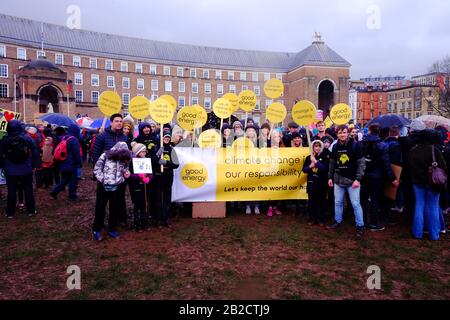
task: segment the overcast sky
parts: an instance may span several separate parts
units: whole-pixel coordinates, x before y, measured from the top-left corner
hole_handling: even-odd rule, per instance
[[[21,0],[1,0],[0,12],[8,14],[62,25],[66,25],[69,15],[65,12],[70,5],[77,5],[81,11],[81,28],[96,31],[156,40],[217,47],[287,52],[297,52],[310,45],[315,31],[321,32],[324,42],[352,64],[351,75],[354,79],[371,75],[415,75],[427,72],[432,62],[450,54],[450,0],[418,1],[414,0],[225,0],[99,0],[94,2],[89,0],[41,0],[37,1]]]

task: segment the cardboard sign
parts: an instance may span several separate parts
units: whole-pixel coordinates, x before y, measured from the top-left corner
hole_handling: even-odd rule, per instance
[[[210,148],[214,149],[223,147],[222,146],[222,138],[220,134],[217,130],[213,129],[211,129],[201,133],[198,139],[198,143],[200,148]]]
[[[20,120],[21,115],[22,114],[3,109],[0,109],[0,131],[2,132],[6,132],[7,127],[8,123],[12,120]]]
[[[317,110],[315,106],[312,102],[306,100],[302,100],[295,105],[292,110],[292,117],[295,122],[300,126],[302,126],[306,127],[311,125],[316,119]]]
[[[219,98],[221,99],[216,100],[213,106],[213,111],[216,116],[221,119],[225,119],[230,117],[233,112],[233,107],[231,103],[228,99],[223,98]]]
[[[272,99],[277,99],[281,97],[284,93],[284,85],[282,81],[278,79],[274,78],[267,81],[264,86],[264,91],[266,96]]]
[[[224,95],[223,98],[229,100],[232,105],[232,109],[233,109],[232,113],[233,113],[239,110],[239,98],[236,94],[230,93],[228,93]]]
[[[172,108],[174,107],[170,104],[170,102],[165,99],[161,98],[159,98],[151,104],[150,110],[150,114],[154,121],[161,124],[166,124],[171,122],[176,108]]]
[[[134,173],[137,174],[151,174],[153,173],[152,168],[152,163],[150,158],[133,158],[133,165]]]
[[[284,121],[287,115],[287,110],[285,106],[283,104],[276,102],[277,103],[273,103],[267,107],[266,112],[266,117],[270,122],[275,123],[279,123]]]
[[[396,201],[397,196],[398,188],[394,187],[390,181],[387,181],[386,184],[384,194],[386,197],[394,201]],[[402,167],[395,165],[391,164],[391,167],[395,177],[396,177],[397,180],[400,180],[401,173],[402,171]]]
[[[337,125],[343,125],[348,124],[352,117],[352,109],[346,104],[338,104],[334,106],[330,112],[330,119]]]
[[[136,96],[130,101],[129,110],[130,113],[133,118],[140,120],[147,118],[150,114],[150,108],[151,104],[149,100],[145,97],[141,96]]]
[[[239,98],[239,106],[243,111],[247,112],[251,112],[256,106],[257,101],[257,97],[255,93],[251,90],[247,90],[240,93]]]
[[[104,91],[100,96],[98,102],[98,106],[100,110],[104,115],[109,117],[113,115],[113,114],[120,113],[120,112],[122,108],[122,100],[120,96],[116,92],[110,91]]]
[[[168,95],[163,95],[159,98],[162,99],[163,99],[169,102],[173,109],[173,114],[176,111],[177,107],[177,101],[172,96]]]
[[[183,129],[188,131],[192,131],[195,129],[203,127],[207,121],[207,114],[204,108],[200,106],[188,106],[183,108],[178,112],[177,119],[178,125]]]

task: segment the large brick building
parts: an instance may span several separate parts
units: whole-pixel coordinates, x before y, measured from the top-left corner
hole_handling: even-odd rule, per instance
[[[74,30],[64,27],[0,14],[0,107],[21,112],[29,122],[37,113],[46,113],[48,104],[52,103],[54,111],[67,114],[86,113],[93,117],[100,116],[96,103],[100,94],[106,90],[116,90],[122,97],[125,112],[130,99],[139,94],[153,99],[165,94],[173,96],[181,107],[185,105],[199,104],[209,110],[216,99],[229,92],[239,93],[247,89],[253,90],[258,96],[258,105],[252,116],[258,121],[265,121],[264,110],[272,101],[264,95],[263,87],[266,80],[277,77],[285,83],[285,95],[278,100],[286,105],[289,111],[296,101],[304,99],[310,100],[327,115],[331,106],[338,103],[348,103],[348,85],[350,64],[326,45],[317,33],[311,46],[297,53],[269,52],[215,48],[171,43],[139,39],[81,30]],[[40,48],[44,39],[44,51]]]

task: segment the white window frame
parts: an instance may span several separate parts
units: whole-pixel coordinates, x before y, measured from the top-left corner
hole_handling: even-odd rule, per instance
[[[241,92],[249,90],[249,86],[247,85],[242,85],[242,91]]]
[[[121,61],[120,70],[122,72],[128,72],[129,68],[128,70],[129,67],[128,62],[124,61]]]
[[[125,89],[130,89],[131,84],[130,83],[130,78],[128,77],[123,77],[122,80],[122,88]]]
[[[75,101],[78,103],[82,103],[84,99],[84,94],[83,90],[75,90]],[[77,99],[78,95],[79,97],[78,93],[81,93],[81,99]]]
[[[41,50],[37,50],[36,52],[36,56],[38,60],[39,59],[42,57],[46,58],[44,57],[46,57],[46,52]]]
[[[0,51],[2,54],[1,53],[0,58],[2,58],[6,57],[6,46],[2,44],[1,43],[0,48],[3,50],[0,50]]]
[[[204,69],[203,72],[203,78],[206,79],[210,79],[210,70],[208,69]]]
[[[179,82],[178,85],[178,92],[181,93],[185,93],[186,91],[186,86],[185,82]]]
[[[91,103],[93,103],[97,104],[98,103],[99,95],[100,97],[99,91],[91,91]],[[94,94],[97,94],[97,101],[94,100]]]
[[[236,85],[229,85],[229,92],[232,93],[236,94],[237,90]]]
[[[216,70],[215,73],[215,80],[222,80],[222,71],[220,70]]]
[[[73,56],[72,62],[74,63],[72,65],[75,67],[81,67],[81,62],[82,60],[80,56]]]
[[[154,64],[150,65],[150,74],[153,75],[157,75],[157,65],[152,65]]]
[[[114,64],[113,60],[108,60],[110,59],[106,60],[105,61],[105,70],[112,71],[114,70]],[[109,66],[110,64],[110,68]]]
[[[186,106],[186,101],[185,96],[179,96],[178,99],[178,105],[181,109],[182,108]]]
[[[224,85],[222,84],[218,84],[217,87],[217,94],[222,95],[224,94]]]
[[[135,73],[142,74],[143,74],[143,64],[141,63],[136,63],[135,66]]]
[[[131,93],[123,93],[122,95],[122,99],[123,105],[128,106],[130,102],[131,97],[130,94]]]
[[[253,90],[256,96],[260,96],[261,94],[261,90],[260,86],[254,86]]]
[[[165,80],[165,86],[164,84],[165,90],[165,92],[172,92],[173,90],[173,82],[169,80]]]
[[[235,72],[233,71],[228,71],[228,73],[227,77],[228,81],[234,81],[235,79]]]
[[[98,87],[100,86],[100,76],[97,74],[92,74],[91,77],[91,86]],[[94,79],[98,79],[98,83],[96,84],[94,84]]]
[[[113,76],[107,76],[107,87],[110,88],[115,88],[115,77]],[[110,81],[112,80],[112,85],[110,85]]]
[[[252,72],[252,81],[255,82],[259,82],[259,73],[257,72]]]
[[[206,110],[210,110],[212,106],[212,102],[211,97],[205,97],[204,100],[204,107]],[[207,105],[209,102],[209,108]]]
[[[139,78],[141,79],[137,79],[137,90],[141,90],[139,91],[145,90],[145,79]]]
[[[64,54],[60,53],[56,53],[55,56],[55,64],[58,65],[64,65]],[[58,58],[61,58],[61,62],[60,60],[61,63],[58,63]]]
[[[83,85],[83,73],[75,73],[74,76],[75,82],[74,80],[75,85]]]
[[[171,74],[171,67],[169,66],[164,66],[163,69],[163,75],[166,76],[170,76]]]
[[[151,91],[159,91],[159,81],[155,79],[153,80],[151,80]]]
[[[190,77],[192,78],[196,78],[197,76],[197,69],[195,68],[190,68]]]
[[[247,72],[240,72],[240,80],[242,81],[246,81],[247,79]]]
[[[0,83],[0,85],[5,86],[6,86],[6,96],[2,97],[4,98],[8,98],[9,96],[9,84],[5,83]],[[0,97],[1,98],[2,98],[1,94]],[[1,93],[1,89],[0,91]]]
[[[257,99],[256,105],[255,106],[255,110],[261,110],[261,103],[260,99]]]
[[[264,73],[264,81],[266,81],[270,80],[271,76],[271,74],[269,73]]]
[[[0,64],[0,67],[3,67],[3,70],[7,71],[6,72],[6,77],[5,75],[1,75],[0,73],[0,78],[8,78],[9,76],[9,66],[6,64]]]
[[[97,58],[90,58],[89,61],[89,67],[92,69],[97,69],[98,67],[98,62]],[[92,65],[94,65],[93,61],[94,63],[95,61],[95,66]]]
[[[184,77],[184,68],[182,67],[177,67],[177,76],[180,77]]]
[[[192,96],[191,99],[191,105],[198,105],[199,101],[199,98],[196,96]],[[196,102],[197,103],[194,103],[194,99]]]
[[[283,75],[279,73],[276,74],[276,79],[281,80],[279,81],[283,81]]]
[[[199,92],[199,87],[198,83],[192,83],[192,91],[190,91],[194,94],[198,94]],[[196,90],[193,89],[196,88]]]
[[[154,94],[152,94],[150,100],[151,102],[152,100],[152,102],[157,100],[158,99],[158,95]]]
[[[211,83],[205,83],[204,86],[204,93],[207,94],[211,94],[212,92],[212,87]]]
[[[26,48],[18,47],[16,51],[17,57],[17,59],[22,60],[27,60],[27,50]],[[19,52],[23,52],[24,53],[23,57],[20,56]]]

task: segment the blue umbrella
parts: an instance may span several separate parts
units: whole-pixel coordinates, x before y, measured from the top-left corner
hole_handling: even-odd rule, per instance
[[[387,115],[382,115],[375,118],[370,121],[366,124],[366,128],[373,124],[378,123],[383,128],[389,128],[393,126],[397,126],[402,127],[409,125],[411,121],[404,117],[400,115],[394,114],[391,114]]]
[[[103,122],[104,118],[100,118],[100,119],[93,120],[95,121],[88,127],[94,129],[98,129],[102,127]],[[106,128],[110,126],[110,121],[111,120],[107,119],[105,127]]]
[[[75,121],[67,116],[66,116],[62,114],[55,113],[51,113],[53,114],[47,114],[40,117],[40,119],[50,124],[64,127],[68,127],[73,124],[77,125]]]

